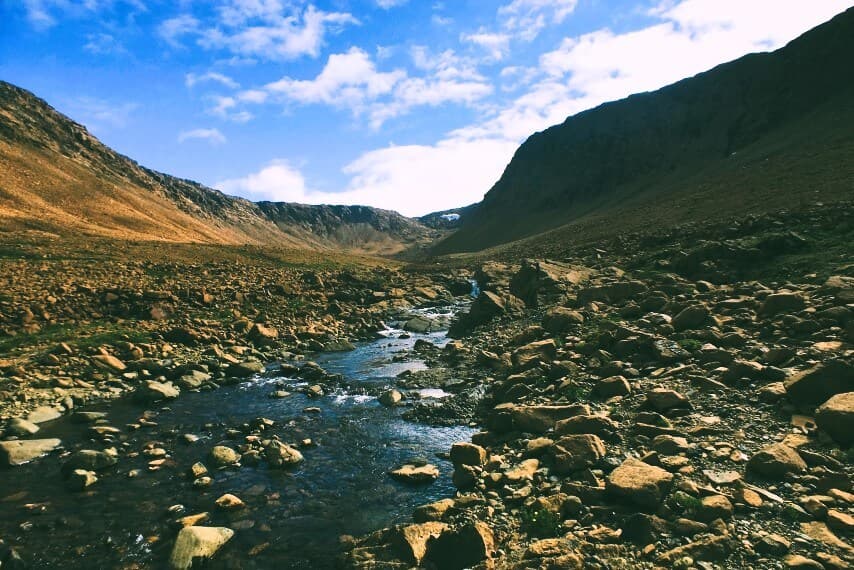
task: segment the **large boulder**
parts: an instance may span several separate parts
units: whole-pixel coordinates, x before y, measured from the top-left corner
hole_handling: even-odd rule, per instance
[[[613,497],[625,500],[645,508],[655,509],[660,504],[672,485],[673,475],[660,467],[653,466],[633,458],[629,458],[609,474],[606,481],[606,491]]]
[[[480,466],[486,463],[487,455],[487,450],[476,444],[464,442],[460,442],[452,445],[450,452],[450,459],[456,465]]]
[[[416,524],[404,525],[396,527],[391,531],[390,544],[398,556],[407,563],[419,565],[426,555],[428,541],[439,536],[448,528],[447,524],[434,521],[429,521]]]
[[[445,570],[461,570],[472,567],[485,560],[490,558],[495,550],[495,540],[493,532],[487,524],[481,521],[475,521],[455,529],[447,529],[438,536],[430,539],[427,544],[427,551],[425,559],[436,567]]]
[[[557,422],[575,416],[590,414],[590,409],[585,405],[575,404],[573,405],[547,405],[513,406],[510,410],[512,421],[512,427],[519,431],[539,434],[554,428]]]
[[[194,558],[210,559],[225,544],[234,536],[234,530],[223,527],[211,527],[189,526],[180,530],[169,559],[169,567],[174,570],[186,570],[192,567]]]
[[[49,453],[61,445],[61,439],[49,438],[51,439],[17,440],[0,442],[0,465],[7,466],[17,466],[25,464]]]
[[[524,309],[524,303],[513,295],[506,295],[502,296],[492,291],[483,290],[472,304],[468,312],[459,314],[456,320],[452,323],[448,335],[457,338],[466,334],[476,327],[486,323],[497,317],[507,313],[518,314]]]
[[[114,452],[101,451],[84,449],[85,450],[79,450],[72,454],[62,467],[63,474],[67,476],[75,470],[96,471],[107,469],[117,464],[118,458]]]
[[[257,345],[262,346],[270,345],[276,342],[279,337],[279,331],[275,328],[265,326],[259,323],[255,323],[249,331],[248,336],[251,341]]]
[[[134,399],[142,403],[150,403],[177,398],[180,394],[180,388],[174,385],[170,382],[161,382],[149,380],[137,388],[134,394]]]
[[[512,361],[515,368],[520,369],[526,369],[537,365],[541,363],[550,361],[555,358],[557,347],[554,339],[546,339],[527,344],[516,349],[512,354]]]
[[[818,427],[841,445],[848,446],[854,444],[854,391],[835,395],[819,407],[816,413],[816,420]]]
[[[814,367],[795,374],[784,381],[788,397],[796,404],[818,405],[826,401],[834,395],[854,391],[854,366],[850,361],[839,359],[832,359]]]
[[[707,324],[710,320],[711,315],[709,309],[703,305],[692,305],[685,308],[672,318],[671,324],[676,331],[691,330],[700,328]]]
[[[806,304],[806,300],[800,293],[788,292],[782,292],[769,295],[760,307],[758,314],[764,316],[771,316],[786,312],[796,312],[802,310]]]

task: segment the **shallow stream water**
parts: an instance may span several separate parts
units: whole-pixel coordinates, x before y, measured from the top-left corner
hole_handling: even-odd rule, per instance
[[[107,412],[109,424],[121,430],[115,443],[122,451],[118,465],[100,474],[98,482],[84,492],[66,491],[60,469],[62,462],[58,452],[22,467],[0,470],[0,537],[35,568],[164,568],[178,529],[174,521],[182,515],[210,512],[206,526],[227,526],[236,530],[235,536],[205,568],[333,568],[342,535],[360,535],[409,518],[414,507],[453,494],[450,463],[442,458],[453,442],[470,439],[472,430],[466,427],[437,428],[401,420],[401,408],[385,408],[358,387],[391,385],[397,373],[426,366],[408,352],[419,338],[441,345],[446,340],[442,332],[401,339],[398,331],[387,331],[388,337],[359,345],[353,352],[321,354],[315,361],[330,373],[341,373],[350,389],[311,399],[298,392],[301,381],[285,378],[267,378],[206,392],[184,394],[164,407],[152,408],[148,416],[157,426],[135,428],[146,409],[127,400],[88,408]],[[216,443],[237,447],[244,436],[226,432],[250,423],[261,416],[277,423],[264,434],[278,434],[284,442],[298,442],[309,437],[317,446],[302,450],[306,461],[293,471],[268,469],[266,463],[213,472],[214,485],[202,491],[194,489],[185,473],[195,461],[207,463],[207,453]],[[44,425],[36,437],[59,437],[67,450],[105,448],[104,444],[89,440],[89,427],[63,418]],[[416,457],[438,465],[443,475],[433,484],[412,487],[391,480],[386,471]],[[152,441],[169,453],[161,469],[150,472],[144,450]],[[236,512],[221,512],[213,502],[225,492],[239,496],[248,506]],[[284,399],[270,399],[271,391],[282,388],[294,393]],[[183,436],[189,433],[202,438],[188,445]],[[426,391],[422,397],[442,397],[441,390]],[[143,470],[138,477],[127,477],[132,469]],[[318,407],[320,413],[304,411],[308,407]]]

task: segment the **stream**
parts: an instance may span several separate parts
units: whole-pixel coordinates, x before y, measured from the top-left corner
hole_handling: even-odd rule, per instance
[[[386,408],[361,388],[394,385],[394,378],[403,371],[425,369],[425,363],[410,352],[417,340],[424,339],[440,346],[447,341],[444,333],[402,335],[400,330],[390,329],[380,339],[360,344],[351,352],[319,354],[314,360],[330,373],[342,373],[347,388],[313,399],[299,392],[305,381],[284,377],[256,378],[252,382],[184,395],[162,407],[146,408],[126,400],[90,406],[85,410],[106,412],[108,423],[120,430],[111,444],[90,439],[89,425],[72,422],[69,415],[42,425],[38,438],[60,437],[66,450],[101,449],[114,445],[121,450],[118,465],[98,474],[99,481],[81,493],[67,490],[59,469],[63,461],[58,451],[27,465],[0,471],[0,539],[17,550],[31,568],[165,568],[179,526],[174,522],[182,516],[206,512],[211,516],[202,526],[226,526],[235,530],[235,536],[204,567],[209,568],[332,568],[341,549],[341,535],[360,535],[409,519],[415,506],[453,495],[452,466],[444,457],[453,442],[469,440],[473,430],[467,427],[432,427],[401,420],[402,408]],[[262,437],[277,434],[285,442],[297,443],[309,437],[314,445],[300,448],[306,460],[294,470],[269,469],[265,463],[216,470],[207,462],[209,449],[218,443],[236,448],[259,417],[276,422]],[[396,482],[387,475],[388,470],[415,458],[438,465],[442,476],[432,484],[412,486]],[[212,470],[213,484],[204,490],[194,489],[187,469],[200,460]],[[247,507],[236,511],[218,510],[213,501],[225,493],[237,495]],[[163,464],[155,471],[149,470],[150,448],[166,449]],[[421,398],[441,398],[446,394],[436,389],[422,391]],[[293,393],[286,398],[270,398],[271,391],[283,389]],[[190,444],[184,434],[199,436]],[[131,470],[140,470],[138,476],[128,477]]]

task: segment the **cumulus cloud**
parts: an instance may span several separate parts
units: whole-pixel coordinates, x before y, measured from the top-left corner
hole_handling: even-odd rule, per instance
[[[206,141],[213,145],[218,145],[226,143],[227,141],[226,137],[216,128],[200,128],[181,132],[178,137],[178,142],[182,143],[191,140],[201,140]]]
[[[515,0],[500,7],[498,13],[503,20],[503,26],[525,40],[533,40],[546,25],[560,24],[575,10],[578,0]]]
[[[491,33],[481,29],[475,33],[465,33],[461,35],[461,41],[472,43],[481,47],[486,51],[490,59],[497,61],[502,59],[509,53],[510,35],[502,33]]]
[[[287,161],[282,159],[276,159],[267,164],[258,171],[245,177],[218,181],[214,186],[224,192],[230,194],[243,196],[255,200],[261,200],[303,203],[310,202],[320,203],[310,198],[305,179],[301,172]]]

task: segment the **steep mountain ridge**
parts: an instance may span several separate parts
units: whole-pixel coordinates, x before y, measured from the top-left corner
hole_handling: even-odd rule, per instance
[[[54,110],[49,104],[23,89],[0,80],[0,231],[34,231],[60,235],[77,234],[123,239],[232,244],[261,244],[292,247],[341,248],[380,253],[393,253],[436,236],[435,232],[416,221],[392,212],[365,207],[310,206],[272,203],[256,204],[189,181],[151,170],[105,146],[82,126]]]
[[[789,172],[791,188],[780,188],[775,195],[777,206],[796,200],[803,187],[819,182],[830,191],[850,194],[854,185],[850,177],[815,180],[816,171],[826,172],[825,154],[854,144],[851,126],[854,122],[854,79],[849,68],[854,49],[854,8],[828,21],[775,52],[749,55],[654,92],[634,95],[569,117],[564,123],[533,135],[520,147],[498,182],[463,222],[459,230],[436,247],[438,253],[473,251],[541,233],[591,215],[605,216],[609,210],[658,186],[667,192],[652,192],[658,207],[668,207],[669,200],[687,196],[700,183],[695,174],[701,170],[721,190],[716,208],[741,201],[738,194],[757,190],[727,183],[730,158],[762,146],[766,151],[759,161],[789,155],[797,159],[800,168]],[[826,140],[817,146],[810,123],[827,123]],[[812,147],[812,160],[802,160],[797,149],[806,143]],[[798,124],[803,127],[803,137],[789,127]],[[681,186],[678,181],[692,179],[692,183]]]

